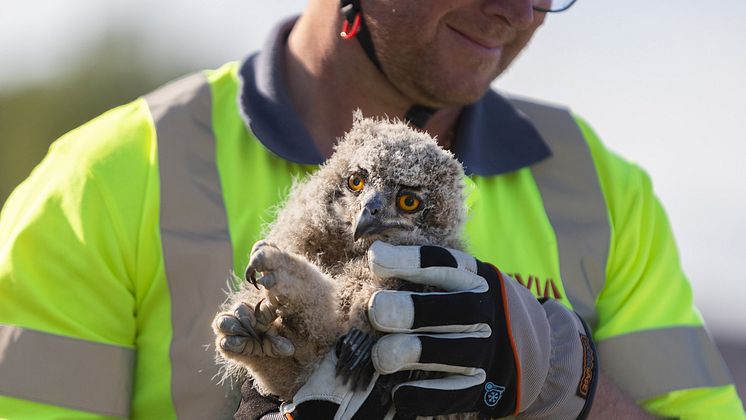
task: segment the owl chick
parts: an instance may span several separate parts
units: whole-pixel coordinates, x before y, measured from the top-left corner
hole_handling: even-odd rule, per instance
[[[337,145],[334,153],[317,172],[293,186],[287,200],[268,229],[265,239],[253,245],[246,277],[263,286],[259,291],[245,283],[232,295],[213,323],[219,360],[229,374],[247,372],[260,393],[290,399],[315,369],[323,356],[332,349],[339,338],[349,331],[348,339],[358,340],[369,350],[373,333],[366,316],[367,302],[374,292],[383,289],[414,289],[412,285],[400,280],[378,278],[369,270],[366,252],[375,239],[396,245],[436,245],[462,249],[461,232],[465,217],[463,194],[463,168],[450,152],[441,149],[431,137],[398,121],[366,119],[358,111],[351,129]],[[360,372],[359,363],[369,363],[369,356],[347,361]]]

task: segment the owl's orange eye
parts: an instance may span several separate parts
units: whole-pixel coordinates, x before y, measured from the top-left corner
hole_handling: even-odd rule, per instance
[[[418,209],[420,205],[420,201],[414,194],[405,193],[400,195],[397,201],[399,208],[407,212],[413,212]]]
[[[356,174],[352,174],[348,179],[347,185],[350,190],[356,192],[361,190],[364,186],[365,182],[363,178],[360,175]]]

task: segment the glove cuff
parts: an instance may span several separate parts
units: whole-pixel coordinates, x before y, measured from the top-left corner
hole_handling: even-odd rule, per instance
[[[537,397],[518,417],[523,418],[538,419],[545,418],[572,418],[585,419],[590,409],[598,377],[598,360],[590,332],[581,318],[554,300],[544,300],[541,305],[545,311],[550,330],[550,345],[549,368],[545,379]]]

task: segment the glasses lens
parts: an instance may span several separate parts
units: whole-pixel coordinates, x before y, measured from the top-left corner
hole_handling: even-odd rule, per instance
[[[568,9],[574,4],[576,0],[533,0],[533,8],[538,11],[545,12],[560,12]]]

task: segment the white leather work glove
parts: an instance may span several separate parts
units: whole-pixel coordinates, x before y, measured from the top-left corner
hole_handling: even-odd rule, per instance
[[[281,413],[287,418],[291,418],[295,420],[322,420],[326,419],[345,420],[379,420],[384,418],[389,410],[390,398],[381,398],[380,387],[374,387],[379,375],[375,372],[372,379],[364,390],[354,389],[336,374],[337,357],[333,349],[325,357],[319,366],[306,383],[298,391],[294,396],[292,403],[286,403],[281,406]],[[388,405],[381,405],[382,400],[388,401]]]
[[[377,291],[370,299],[368,313],[371,324],[379,331],[388,333],[377,341],[372,350],[372,361],[377,372],[383,375],[406,370],[445,372],[444,377],[402,383],[393,387],[393,399],[397,417],[408,418],[468,412],[477,412],[496,418],[512,415],[527,418],[573,419],[588,416],[598,375],[598,363],[590,333],[579,317],[554,300],[539,301],[525,288],[496,269],[462,252],[433,246],[394,246],[375,241],[368,254],[371,267],[379,277],[403,279],[414,283],[436,287],[444,292]]]

